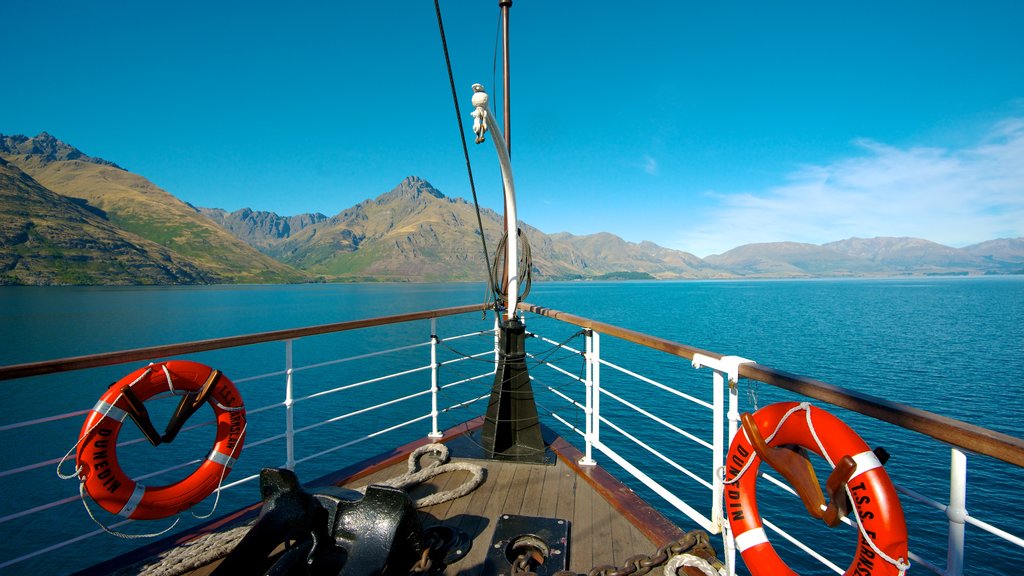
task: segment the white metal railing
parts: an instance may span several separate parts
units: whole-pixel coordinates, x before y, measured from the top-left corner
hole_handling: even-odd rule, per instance
[[[248,418],[258,413],[283,408],[285,415],[284,431],[245,444],[247,452],[258,446],[284,440],[284,467],[290,468],[421,422],[431,421],[427,436],[438,438],[442,436],[438,420],[439,415],[467,406],[487,396],[468,389],[469,398],[448,399],[455,387],[493,377],[494,369],[491,330],[476,331],[444,338],[445,343],[486,335],[484,351],[466,355],[455,355],[442,361],[438,355],[437,318],[431,318],[429,340],[382,350],[300,366],[294,364],[293,347],[300,338],[284,338],[284,369],[255,375],[246,375],[233,381],[237,384],[265,381],[273,384],[274,380],[283,376],[284,400],[247,410]],[[429,362],[407,368],[296,397],[294,393],[298,375],[309,370],[330,368],[336,371],[341,366],[355,361],[413,351],[429,346]],[[334,395],[423,373],[430,372],[429,386],[414,392],[368,405],[355,407],[349,411],[304,426],[295,426],[295,416],[300,404],[313,400],[322,401]],[[334,444],[308,454],[296,455],[295,443],[298,436],[321,427],[403,404],[413,402],[429,395],[429,405],[424,401],[424,413],[416,415],[416,407],[400,410],[401,414],[415,414],[410,418],[396,423],[381,417],[382,427],[357,436],[342,444]],[[0,558],[0,572],[42,555],[51,553],[104,533],[105,529],[101,527],[24,552],[14,558]],[[18,521],[24,522],[39,513],[80,501],[78,489],[69,486],[76,494],[13,512],[0,517],[0,525]],[[90,410],[79,410],[62,414],[1,425],[0,432],[14,431],[31,433],[32,427],[85,416]],[[468,374],[452,371],[453,381],[445,382],[440,379],[441,368],[480,358],[486,358],[484,372]],[[58,464],[62,458],[54,457],[0,471],[0,478],[19,475]],[[154,478],[200,463],[202,459],[190,459],[184,462],[138,476],[136,480]],[[218,494],[258,479],[258,473],[231,480],[215,490]],[[184,426],[181,433],[214,424],[213,419]],[[120,519],[105,528],[113,530],[131,524],[131,519]],[[119,442],[116,447],[121,448],[143,442],[146,438],[135,438]],[[265,461],[260,467],[276,465]],[[259,431],[250,427],[249,433]]]
[[[549,378],[533,375],[535,381],[544,381],[543,388],[564,402],[564,407],[584,415],[583,427],[572,424],[570,416],[544,405],[552,418],[583,438],[585,449],[580,464],[593,465],[597,463],[594,457],[595,450],[610,459],[671,506],[711,533],[722,533],[728,572],[734,575],[736,568],[735,545],[722,512],[723,477],[720,473],[728,447],[740,425],[740,403],[738,389],[740,366],[754,361],[735,356],[717,358],[695,353],[691,363],[694,369],[711,368],[710,402],[624,368],[601,357],[600,332],[585,328],[584,377],[547,359],[537,364],[579,386],[582,400],[575,397],[564,387],[551,385]],[[947,555],[944,569],[911,551],[910,558],[917,566],[945,576],[961,576],[964,572],[965,542],[965,526],[969,524],[1024,550],[1024,539],[969,514],[966,507],[967,483],[967,458],[964,450],[953,446],[951,453],[948,504],[943,504],[908,488],[897,486],[899,493],[943,513],[947,520]],[[601,378],[602,366],[629,381],[616,389],[627,388],[641,384],[662,390],[687,403],[710,411],[712,420],[709,441],[657,415],[652,407],[639,406],[615,393]],[[657,429],[670,432],[685,442],[711,450],[711,455],[702,473],[694,472],[619,425],[601,411],[601,398],[613,399],[617,406],[654,424]],[[626,453],[649,454],[711,492],[710,504],[706,508],[693,506],[626,457]],[[777,524],[765,519],[763,525],[830,570],[840,574],[845,570]],[[602,436],[601,425],[610,426],[630,448],[626,451],[610,446]],[[775,487],[796,496],[796,491],[783,481],[764,471],[759,474]],[[558,341],[536,334],[531,335],[554,346]],[[843,518],[845,525],[854,525],[848,518]],[[575,349],[565,346],[566,350],[580,353]]]
[[[747,359],[696,354],[686,365],[672,357],[675,369],[711,368],[711,385],[698,384],[685,391],[679,383],[640,373],[602,356],[602,331],[585,327],[583,350],[572,348],[566,340],[538,338],[569,356],[583,359],[582,371],[563,367],[551,352],[532,359],[568,384],[561,386],[534,370],[536,386],[574,413],[583,415],[583,424],[573,423],[573,416],[538,403],[552,418],[583,439],[583,465],[593,465],[600,456],[616,464],[677,511],[712,533],[722,533],[730,573],[735,572],[735,549],[721,510],[722,479],[720,474],[728,444],[739,428],[740,400],[737,383]],[[249,416],[284,408],[284,428],[245,445],[247,449],[284,440],[284,466],[291,468],[402,429],[425,423],[425,436],[440,437],[440,418],[490,396],[475,385],[494,374],[498,344],[497,329],[472,332],[442,339],[437,336],[437,320],[432,316],[428,340],[382,350],[298,366],[294,365],[294,346],[314,334],[264,340],[284,343],[283,369],[238,378],[236,384],[262,382],[284,387],[283,398],[248,411]],[[896,487],[908,499],[944,514],[948,525],[945,568],[936,567],[943,561],[910,555],[919,567],[950,576],[963,574],[967,524],[1024,549],[1024,539],[967,513],[967,451],[953,446],[951,450],[949,497],[945,504],[907,487]],[[418,355],[425,348],[424,359],[382,375],[354,379],[297,397],[294,390],[308,370],[329,370],[334,374],[356,361],[407,353]],[[413,378],[423,386],[409,393],[364,405],[349,402],[346,412],[297,426],[296,419],[307,402],[319,403],[338,395],[405,378]],[[401,405],[402,411],[386,410],[393,419],[381,418],[381,427],[352,437],[348,441],[297,455],[296,437],[326,426]],[[657,404],[633,401],[623,391],[632,388],[652,389],[711,417],[711,425],[698,431],[667,416]],[[693,447],[698,456],[681,462],[641,434],[632,432],[619,419],[625,414],[679,440],[676,445]],[[9,559],[0,559],[0,570],[104,533],[101,528],[76,535]],[[711,495],[691,498],[650,471],[659,462]],[[765,519],[763,525],[831,570],[842,574],[842,569],[777,524]],[[15,511],[0,518],[0,526],[78,501],[76,494]],[[82,410],[1,425],[0,432],[30,430],[34,427],[84,416],[89,410]],[[457,340],[486,336],[483,352],[457,353],[453,348],[443,361],[440,352]],[[56,465],[60,458],[46,459],[0,471],[0,479]],[[793,495],[795,491],[780,479],[762,472],[768,483]],[[219,488],[222,492],[257,479],[252,473]],[[196,464],[191,460],[146,475],[153,477]],[[211,425],[212,421],[190,424],[183,431]],[[140,438],[118,443],[119,448],[144,441]],[[487,365],[483,372],[472,368],[474,360]],[[681,356],[653,344],[650,349]],[[123,519],[109,527],[114,529],[131,522]]]

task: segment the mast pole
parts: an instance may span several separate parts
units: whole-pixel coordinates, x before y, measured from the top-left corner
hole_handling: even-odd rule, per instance
[[[510,99],[510,86],[509,15],[512,4],[512,0],[500,0],[499,5],[501,9],[503,25],[503,121],[505,141],[509,156],[511,157],[511,143],[510,116],[511,112]]]
[[[508,309],[507,314],[508,319],[514,318],[516,313],[514,301],[518,291],[517,281],[518,273],[517,269],[518,228],[516,219],[509,222],[510,207],[506,190],[504,208],[506,216],[504,231],[507,239],[506,244],[505,267],[502,272],[502,279],[501,286],[504,291],[503,295]],[[505,149],[510,162],[511,155],[510,116],[511,111],[510,100],[510,83],[509,16],[512,0],[499,0],[502,18],[503,70],[503,118]],[[511,206],[511,213],[516,214],[515,206]]]

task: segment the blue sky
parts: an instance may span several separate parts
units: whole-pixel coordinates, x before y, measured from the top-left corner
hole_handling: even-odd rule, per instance
[[[634,243],[644,240],[706,256],[749,242],[794,241],[822,243],[854,236],[916,236],[955,246],[1024,233],[1024,3],[1011,1],[817,2],[583,2],[515,0],[512,10],[512,147],[521,218],[546,232],[612,232]],[[0,133],[34,135],[44,130],[90,154],[112,160],[193,204],[231,210],[247,207],[289,214],[317,211],[330,215],[389,190],[409,174],[421,175],[450,197],[470,195],[431,1],[272,3],[264,2],[9,2],[0,26],[5,53],[0,91]],[[441,2],[466,124],[472,83],[493,84],[498,0]],[[501,209],[500,181],[492,147],[469,145],[482,204]]]

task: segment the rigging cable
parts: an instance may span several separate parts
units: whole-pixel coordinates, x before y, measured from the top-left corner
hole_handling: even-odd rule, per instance
[[[527,236],[523,234],[521,229],[517,228],[520,249],[517,284],[520,288],[520,292],[517,296],[517,302],[523,302],[530,292],[532,284],[532,251]],[[490,282],[492,286],[501,286],[500,292],[496,292],[496,298],[501,298],[501,294],[507,293],[508,285],[503,283],[504,272],[506,265],[504,260],[505,248],[508,236],[506,232],[498,243],[495,259],[492,265]]]
[[[490,272],[491,265],[475,185],[464,130],[452,68],[443,25],[441,12],[438,0],[434,0],[434,4],[452,95],[463,150],[474,204],[479,231],[483,249],[488,287],[493,303],[494,311],[498,313],[498,300]]]

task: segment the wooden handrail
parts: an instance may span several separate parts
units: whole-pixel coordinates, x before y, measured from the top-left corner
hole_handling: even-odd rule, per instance
[[[911,430],[975,453],[983,454],[1024,468],[1024,439],[1019,438],[927,411],[814,379],[793,374],[755,363],[739,365],[739,376],[781,388]],[[519,309],[558,320],[691,360],[696,353],[719,359],[722,355],[587,318],[527,303],[520,303]]]
[[[739,374],[743,377],[781,388],[911,430],[964,449],[1024,467],[1024,440],[1002,433],[899,403],[755,363],[739,366]],[[488,309],[486,304],[476,304],[299,328],[188,342],[6,366],[0,366],[0,381],[125,363],[241,346],[461,314]],[[561,321],[690,360],[697,354],[721,359],[720,354],[580,316],[527,303],[519,303],[519,309]]]
[[[484,303],[350,321],[300,328],[274,331],[157,346],[6,366],[0,366],[0,381],[26,377],[154,359],[193,353],[310,336],[461,314],[488,309]]]

